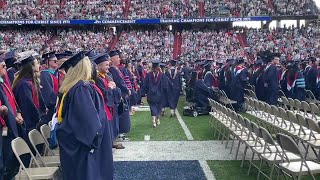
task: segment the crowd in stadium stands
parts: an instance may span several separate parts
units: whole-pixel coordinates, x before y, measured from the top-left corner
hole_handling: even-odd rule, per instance
[[[34,49],[38,51],[47,51],[51,50],[59,51],[63,49],[74,51],[93,49],[102,52],[106,51],[112,42],[114,35],[112,31],[95,31],[70,29],[68,30],[58,30],[58,34],[51,31],[37,30],[4,30],[0,31],[0,49],[9,50],[14,48],[21,50]],[[295,28],[269,29],[244,29],[243,32],[246,38],[248,48],[245,48],[248,53],[253,54],[253,59],[258,52],[266,50],[277,51],[284,55],[288,60],[305,59],[309,56],[320,57],[320,32],[319,28],[312,27],[299,29]],[[185,30],[181,32],[182,43],[181,48],[181,59],[191,61],[202,59],[214,59],[220,61],[230,58],[242,57],[248,58],[245,53],[244,48],[240,45],[237,32],[238,28],[231,30],[223,30],[218,32],[214,30]],[[172,57],[174,42],[174,36],[172,32],[163,30],[141,31],[143,30],[131,30],[129,31],[123,31],[120,36],[116,48],[120,49],[126,55],[131,55],[126,58],[135,59],[140,59],[146,61],[156,58],[166,61],[170,60]]]
[[[65,0],[54,0],[50,1],[42,0],[34,0],[30,1],[22,0],[5,0],[0,2],[0,19],[91,19],[126,18],[125,15],[128,11],[128,19],[141,18],[177,18],[200,17],[200,1],[196,0],[134,0],[128,1],[128,9],[126,7],[125,1],[119,0],[115,1],[105,0],[73,0],[69,1]],[[222,1],[204,0],[204,16],[208,17],[219,16],[234,16],[232,17],[245,16],[274,15],[305,15],[318,14],[319,10],[313,0],[228,0]]]
[[[131,5],[129,11],[130,12],[128,16],[129,19],[134,18],[178,18],[195,17],[199,17],[198,7],[197,0],[131,0]]]
[[[33,49],[39,51],[41,50],[48,40],[52,37],[52,33],[50,31],[34,30],[29,31],[29,30],[1,30],[0,33],[0,49],[6,50],[17,49],[21,51],[26,50]]]
[[[115,18],[120,19],[118,18],[123,18],[123,12],[124,6],[123,1],[118,0],[118,1],[95,0],[88,0],[83,2],[78,0],[73,0],[71,1],[66,1],[65,5],[61,9],[61,13],[62,18],[77,19],[102,19]]]
[[[188,61],[192,60],[209,59],[218,60],[220,61],[225,60],[228,58],[244,57],[244,51],[241,47],[237,38],[237,34],[232,31],[221,31],[219,32],[212,30],[199,31],[195,30],[189,30],[181,32],[182,42],[182,56],[181,58]]]
[[[119,18],[123,18],[123,12],[124,6],[123,1],[94,0],[74,0],[70,1],[52,0],[51,1],[39,0],[28,1],[24,0],[8,0],[4,3],[0,1],[0,19],[58,19],[98,19]]]
[[[276,12],[275,15],[306,15],[319,14],[319,10],[316,5],[314,0],[273,0],[275,12]],[[317,1],[319,0],[315,0]]]
[[[105,52],[108,48],[113,38],[113,34],[112,32],[104,31],[99,31],[97,32],[85,30],[86,31],[80,30],[63,30],[59,32],[58,31],[58,35],[54,36],[51,41],[52,42],[48,42],[44,48],[45,51],[60,51],[62,47],[63,48],[75,52],[82,50],[87,50],[94,49],[99,52]]]
[[[208,0],[206,1],[205,2],[205,14],[207,17],[216,16],[222,15],[227,16],[237,17],[242,16],[254,16],[265,15],[269,15],[273,13],[273,9],[271,5],[269,3],[268,5],[268,0],[244,0],[226,1],[228,2],[222,1],[214,1]]]
[[[117,49],[121,50],[125,56],[130,53],[130,57],[127,58],[139,60],[149,61],[155,58],[158,58],[162,60],[167,61],[172,58],[172,53],[174,40],[174,36],[172,32],[168,31],[162,31],[164,30],[159,31],[155,30],[151,31],[132,30],[132,31],[122,33],[117,44]]]
[[[34,0],[30,1],[22,0],[8,0],[6,1],[2,1],[1,7],[0,10],[0,19],[56,19],[56,16],[59,11],[60,7],[60,0],[45,1],[43,0]]]
[[[319,57],[320,55],[320,32],[319,28],[312,28],[304,28],[300,29],[294,28],[279,29],[265,30],[250,29],[246,31],[247,38],[247,42],[250,48],[247,50],[254,55],[258,53],[257,52],[265,50],[277,51],[286,56],[286,59],[290,60],[307,59],[308,56],[312,56]]]
[[[14,48],[20,51],[31,49],[38,51],[58,51],[67,49],[76,52],[82,50],[96,49],[96,51],[105,52],[108,48],[113,38],[113,32],[101,31],[96,32],[87,30],[86,31],[80,30],[59,30],[58,35],[49,31],[42,31],[38,30],[30,31],[21,31],[23,30],[16,31],[9,30],[5,31],[0,31],[0,49],[10,50]]]

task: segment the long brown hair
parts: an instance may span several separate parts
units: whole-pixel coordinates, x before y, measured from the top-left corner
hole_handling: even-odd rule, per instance
[[[21,68],[17,74],[17,75],[14,79],[12,86],[12,89],[14,89],[20,80],[24,78],[30,78],[35,88],[37,96],[38,96],[39,84],[35,75],[35,71],[33,69],[34,61],[33,61],[21,66]]]

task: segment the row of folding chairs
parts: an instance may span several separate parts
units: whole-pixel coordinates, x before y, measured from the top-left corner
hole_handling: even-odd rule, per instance
[[[239,150],[240,144],[244,144],[245,146],[244,154],[242,160],[241,166],[242,168],[248,148],[253,152],[252,156],[250,160],[250,165],[248,170],[248,174],[250,173],[252,166],[257,168],[259,171],[258,180],[261,174],[265,176],[269,179],[272,179],[275,170],[277,171],[277,175],[286,174],[292,177],[298,177],[299,180],[301,176],[310,174],[315,180],[314,174],[320,173],[320,164],[311,161],[307,161],[300,151],[297,145],[290,136],[282,134],[277,134],[277,142],[273,140],[272,135],[263,127],[259,127],[256,123],[252,122],[246,118],[244,118],[239,114],[213,100],[209,99],[209,101],[212,107],[212,112],[210,113],[212,117],[209,122],[214,131],[215,136],[216,133],[222,137],[222,144],[224,138],[227,138],[226,148],[230,135],[233,135],[233,141],[230,152],[232,152],[233,144],[235,139],[239,141],[237,150],[236,151],[236,160]],[[261,170],[263,162],[266,162],[271,167],[271,171],[269,175]],[[254,158],[255,154],[259,157],[260,161],[259,165],[254,164]]]
[[[16,138],[11,142],[11,146],[14,153],[17,159],[20,164],[20,168],[19,172],[15,177],[15,179],[27,179],[31,180],[36,179],[61,179],[61,172],[59,167],[60,165],[60,155],[53,151],[49,148],[48,138],[50,135],[50,129],[48,125],[42,125],[40,129],[41,133],[35,129],[29,132],[28,137],[31,145],[35,153],[33,153],[27,143],[20,137]],[[30,154],[31,158],[30,164],[26,167],[23,162],[21,156]],[[39,151],[38,147],[43,147]]]
[[[306,116],[307,116],[317,120],[320,120],[319,114],[320,116],[320,110],[319,105],[318,105],[314,103],[309,103],[305,101],[301,101],[297,99],[287,98],[283,96],[282,95],[281,99],[285,109],[291,110],[297,113],[303,112],[305,117]]]
[[[320,130],[319,124],[316,120],[306,117],[299,113],[295,113],[290,110],[285,110],[284,108],[271,105],[271,106],[265,102],[259,101],[255,99],[245,98],[245,102],[249,109],[248,113],[258,118],[268,125],[276,129],[289,135],[302,144],[306,150],[305,156],[307,156],[309,148],[310,146],[313,151],[317,157],[317,160],[320,161]],[[317,149],[319,152],[316,152]]]

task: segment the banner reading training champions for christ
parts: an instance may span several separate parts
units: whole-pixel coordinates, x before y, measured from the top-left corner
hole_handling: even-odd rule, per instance
[[[161,24],[184,23],[205,23],[224,22],[228,22],[251,21],[270,21],[272,18],[268,16],[258,16],[256,17],[238,17],[240,18],[235,17],[231,18],[227,17],[202,18],[198,18],[178,19],[132,19],[134,20],[126,19],[116,19],[94,20],[0,20],[0,24],[7,25],[13,24],[18,25],[24,25],[28,24],[33,25],[31,24],[38,25],[36,24],[43,25],[64,25],[62,24],[71,25],[94,24]]]

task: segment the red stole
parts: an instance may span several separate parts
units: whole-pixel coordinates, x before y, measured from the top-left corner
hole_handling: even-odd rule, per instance
[[[288,75],[287,80],[287,88],[289,92],[295,85],[296,80],[298,76],[298,71],[294,76],[294,78],[293,83]]]
[[[2,86],[7,98],[8,98],[8,101],[12,108],[13,112],[16,117],[17,114],[17,107],[16,103],[17,104],[14,96],[10,86],[9,86],[5,83],[1,83]]]
[[[104,105],[105,112],[107,116],[108,121],[111,121],[112,119],[112,115],[111,111],[112,112],[106,104],[105,100],[104,99],[103,93],[101,91],[96,85],[96,84],[93,83],[94,88],[95,88],[100,95],[103,101],[103,105]],[[99,75],[103,81],[105,88],[108,89],[108,81],[99,74]]]
[[[34,85],[31,80],[29,80],[27,81],[30,86],[31,86],[32,90],[32,99],[34,104],[39,111],[40,107],[40,104],[38,94]]]
[[[160,72],[158,71],[153,71],[155,72],[151,72],[152,77],[155,84],[159,79],[160,75]],[[155,73],[156,73],[156,74],[155,75]]]
[[[59,90],[59,82],[57,77],[51,74],[51,76],[53,84],[53,89],[56,94],[58,94]]]
[[[4,127],[6,127],[6,124],[4,119],[3,116],[0,116],[0,124]],[[2,106],[2,102],[0,100],[0,106]]]

